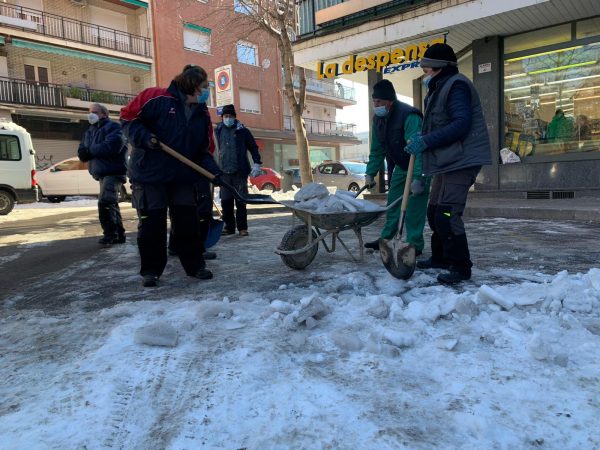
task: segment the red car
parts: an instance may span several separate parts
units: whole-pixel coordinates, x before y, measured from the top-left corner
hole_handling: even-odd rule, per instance
[[[257,177],[250,177],[249,179],[251,184],[255,186],[260,190],[276,191],[281,189],[281,175],[273,169],[269,168],[261,167],[261,174]]]

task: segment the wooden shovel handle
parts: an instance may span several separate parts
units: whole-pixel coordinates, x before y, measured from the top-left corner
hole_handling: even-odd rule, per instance
[[[215,177],[214,175],[202,167],[188,159],[165,144],[161,142],[159,142],[162,150],[174,157],[185,164],[198,172],[211,181],[213,181]]]
[[[416,156],[411,154],[404,188],[403,198],[401,206],[401,212],[405,212],[407,208],[412,180],[414,167]]]

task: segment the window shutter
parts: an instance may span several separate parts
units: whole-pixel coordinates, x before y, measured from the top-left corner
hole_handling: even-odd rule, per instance
[[[44,84],[48,84],[49,79],[48,74],[48,69],[45,67],[38,67],[38,80],[39,82]]]
[[[36,80],[35,71],[35,67],[31,65],[26,65],[24,66],[25,70],[25,80],[28,82],[35,82]]]
[[[184,29],[184,48],[197,51],[204,53],[210,53],[210,34],[190,29]]]
[[[260,103],[260,92],[258,91],[243,89],[239,89],[240,97],[240,110],[246,112],[259,113],[261,112]]]

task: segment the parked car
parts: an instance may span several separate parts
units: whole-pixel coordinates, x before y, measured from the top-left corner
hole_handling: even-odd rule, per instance
[[[261,174],[257,177],[250,177],[249,179],[251,184],[255,186],[260,190],[277,191],[281,189],[281,175],[276,171],[270,168],[261,167]]]
[[[88,171],[88,163],[81,162],[76,156],[62,161],[38,172],[36,176],[37,183],[41,192],[41,196],[46,197],[51,203],[59,203],[69,196],[99,196],[99,182],[92,177]],[[125,182],[119,193],[119,201],[125,200],[131,193],[130,182]]]
[[[327,186],[333,186],[345,190],[356,192],[364,185],[366,169],[367,165],[363,163],[342,161],[343,162],[330,162],[321,164],[314,169],[313,174],[314,182],[322,183]]]
[[[10,213],[14,207],[15,203],[26,203],[37,202],[39,193],[35,178],[35,153],[30,135],[25,128],[11,122],[0,122],[0,215],[5,215]]]

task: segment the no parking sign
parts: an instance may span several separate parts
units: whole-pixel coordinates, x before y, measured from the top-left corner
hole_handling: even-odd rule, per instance
[[[233,93],[232,66],[231,65],[227,65],[215,69],[215,81],[216,103],[217,107],[229,104],[234,104]]]

